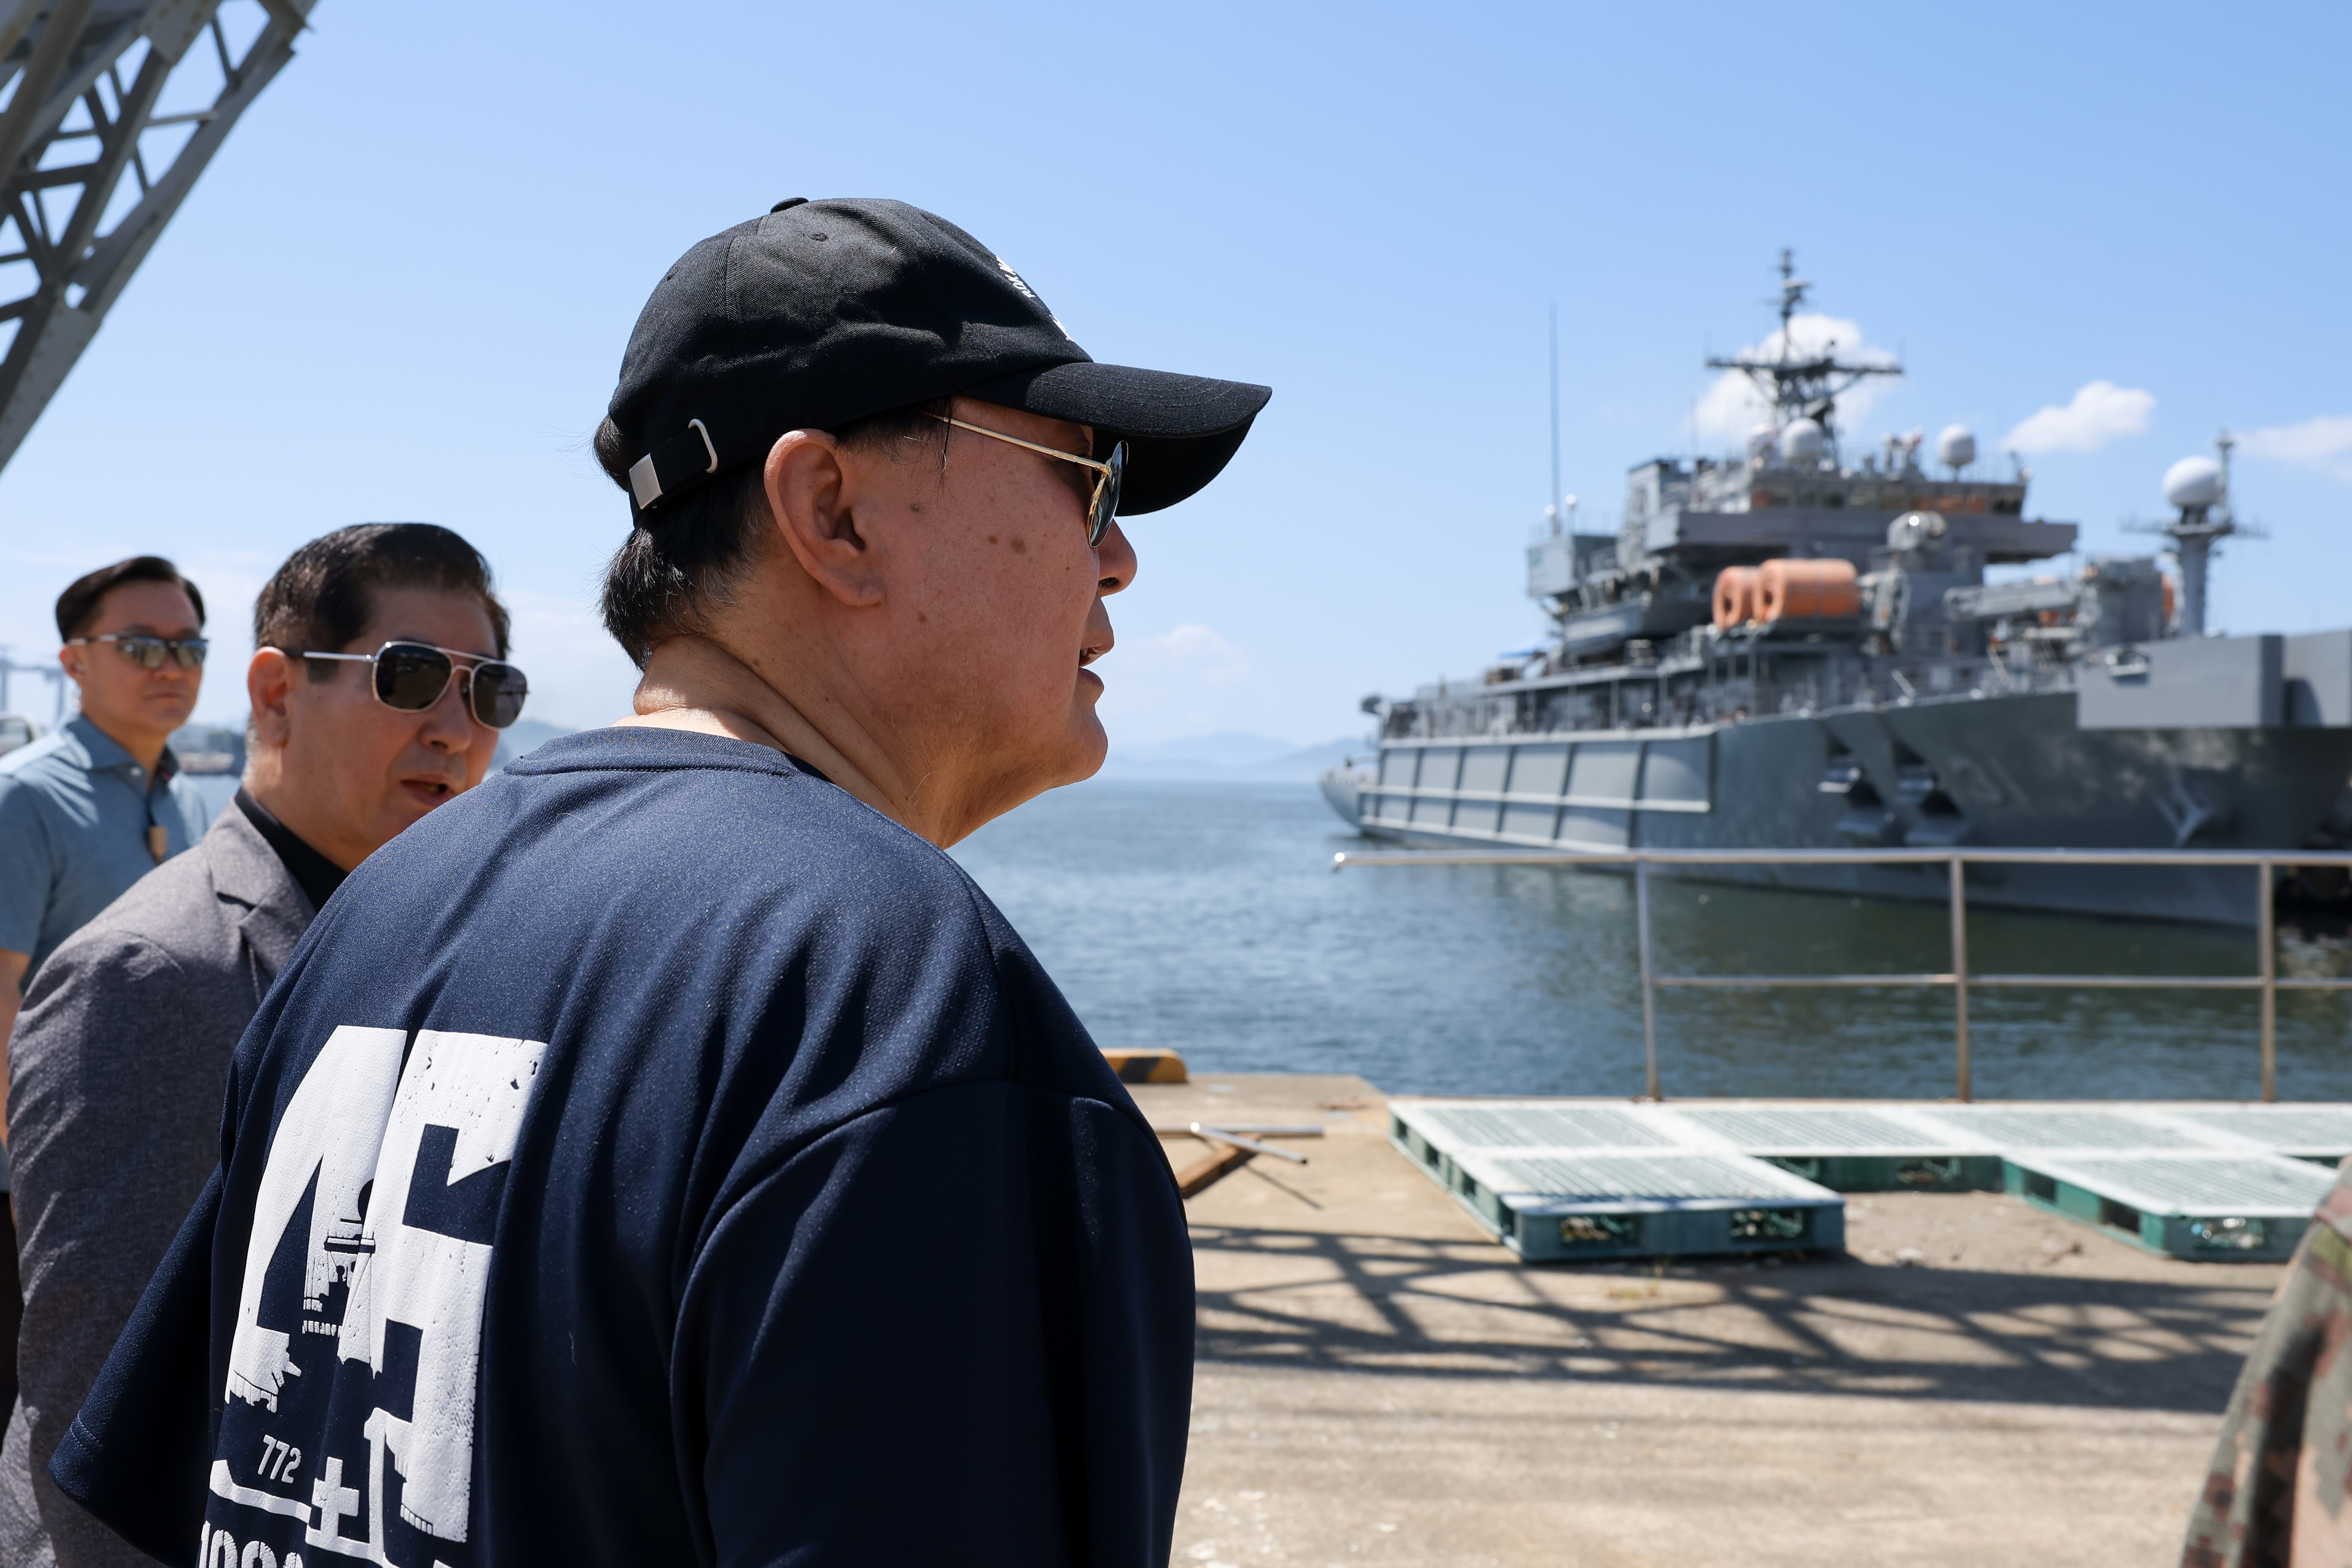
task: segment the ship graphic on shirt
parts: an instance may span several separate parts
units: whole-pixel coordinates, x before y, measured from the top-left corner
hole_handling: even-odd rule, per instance
[[[507,1176],[545,1043],[478,1034],[342,1027],[336,1030],[309,1067],[271,1135],[248,1238],[198,1568],[316,1568],[344,1558],[397,1568],[467,1568],[477,1380],[488,1271]]]

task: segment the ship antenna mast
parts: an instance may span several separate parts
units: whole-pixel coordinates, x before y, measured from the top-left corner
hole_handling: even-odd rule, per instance
[[[2159,529],[2170,538],[2180,571],[2181,590],[2176,636],[2204,636],[2210,557],[2221,539],[2246,530],[2235,522],[2229,495],[2229,469],[2235,440],[2225,426],[2215,443],[2220,455],[2219,464],[2191,457],[2173,465],[2165,477],[2166,498],[2179,508],[2179,516]]]
[[[1550,493],[1546,506],[1554,521],[1554,532],[1563,531],[1566,520],[1558,511],[1562,498],[1560,470],[1559,433],[1560,429],[1558,330],[1558,312],[1556,302],[1550,308],[1549,330],[1550,465]]]
[[[2221,485],[2220,520],[2222,524],[2235,527],[2230,495],[2231,453],[2237,442],[2225,425],[2215,442],[2220,455]]]
[[[1705,362],[1709,369],[1736,370],[1748,375],[1769,407],[1776,430],[1801,418],[1816,421],[1834,453],[1836,398],[1870,376],[1900,376],[1903,372],[1899,363],[1876,364],[1840,360],[1834,340],[1824,344],[1821,352],[1800,357],[1793,342],[1793,319],[1811,286],[1810,281],[1795,276],[1792,249],[1783,248],[1780,257],[1780,294],[1778,310],[1780,324],[1776,354],[1769,359],[1746,354],[1727,357],[1710,356]]]
[[[1792,248],[1784,247],[1780,253],[1779,270],[1781,280],[1780,314],[1780,327],[1779,361],[1784,365],[1788,362],[1792,341],[1790,325],[1793,314],[1810,286],[1809,282],[1794,277]]]

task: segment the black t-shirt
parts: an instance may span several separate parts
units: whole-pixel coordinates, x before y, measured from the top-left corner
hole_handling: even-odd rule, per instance
[[[234,804],[272,849],[310,899],[314,911],[321,908],[349,874],[289,830],[242,786],[233,797]]]
[[[363,1558],[402,1568],[522,1563],[1165,1563],[1191,1399],[1192,1273],[1181,1206],[1151,1131],[1020,937],[950,858],[773,750],[708,735],[615,728],[553,741],[372,855],[313,924],[243,1040],[232,1071],[221,1168],[186,1223],[51,1467],[62,1489],[140,1547],[173,1561],[312,1568]]]

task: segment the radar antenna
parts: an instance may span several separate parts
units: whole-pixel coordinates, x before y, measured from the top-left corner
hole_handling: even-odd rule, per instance
[[[1835,399],[1870,376],[1900,376],[1903,372],[1899,364],[1867,364],[1839,360],[1834,340],[1826,343],[1820,354],[1799,358],[1796,353],[1791,332],[1792,319],[1812,285],[1794,275],[1792,250],[1784,248],[1780,254],[1780,329],[1775,357],[1768,359],[1751,355],[1711,356],[1705,362],[1709,369],[1738,370],[1749,377],[1772,410],[1771,422],[1776,430],[1804,417],[1817,422],[1833,449]]]
[[[0,466],[5,466],[93,337],[106,314],[238,119],[288,60],[316,0],[236,0],[257,8],[257,28],[224,27],[222,0],[0,0]],[[177,81],[179,93],[210,99],[178,111],[160,111],[168,85]],[[126,172],[135,181],[136,198],[121,189]],[[11,287],[27,272],[29,287]]]
[[[2179,508],[2179,516],[2160,529],[2173,540],[2174,553],[2180,569],[2181,587],[2178,635],[2204,636],[2210,558],[2221,539],[2246,530],[2234,519],[2229,492],[2230,462],[2236,441],[2225,426],[2215,442],[2220,462],[2191,458],[2174,465],[2165,477],[2166,498]]]

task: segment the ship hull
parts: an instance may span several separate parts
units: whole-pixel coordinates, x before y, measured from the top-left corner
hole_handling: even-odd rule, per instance
[[[1368,835],[1416,848],[1745,850],[1892,847],[2271,850],[2305,849],[2352,774],[2352,728],[2082,729],[2073,692],[1944,699],[1757,718],[1686,728],[1386,741],[1373,778],[1350,781],[1356,811],[1332,805]],[[1969,901],[1987,907],[2249,925],[2258,918],[2257,873],[2250,868],[1982,866],[1969,870]],[[1663,868],[1658,874],[1900,900],[1942,900],[1948,874],[1940,866],[1793,865]]]

